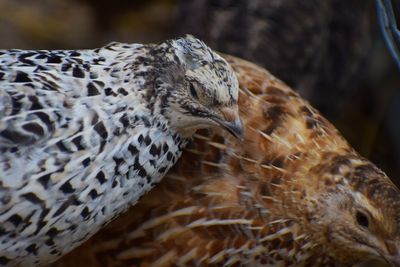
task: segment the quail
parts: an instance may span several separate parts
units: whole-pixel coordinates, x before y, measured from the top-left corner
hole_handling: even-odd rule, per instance
[[[49,263],[77,246],[118,215],[132,205],[161,179],[180,156],[182,150],[197,129],[209,127],[223,127],[239,138],[243,134],[237,107],[238,82],[233,70],[225,60],[192,35],[155,44],[137,44],[111,43],[98,49],[78,50],[0,50],[0,265],[13,266],[31,266]]]
[[[238,142],[229,135],[223,135],[217,130],[199,132],[179,161],[158,186],[125,214],[67,257],[57,263],[57,267],[75,266],[79,263],[85,266],[327,266],[350,266],[368,260],[379,260],[393,266],[400,266],[400,191],[380,169],[357,153],[331,124],[294,91],[263,69],[244,60],[227,56],[228,61],[236,72],[240,83],[239,108],[245,131],[244,142]]]

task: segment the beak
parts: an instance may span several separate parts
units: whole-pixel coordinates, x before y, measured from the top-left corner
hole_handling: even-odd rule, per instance
[[[242,141],[243,141],[244,137],[244,129],[237,110],[233,110],[232,108],[224,107],[219,110],[221,115],[223,116],[214,118],[215,123],[216,122],[223,127],[228,131],[234,136]]]

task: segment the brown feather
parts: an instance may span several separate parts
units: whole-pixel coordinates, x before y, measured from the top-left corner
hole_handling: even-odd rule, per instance
[[[337,266],[350,265],[372,256],[353,247],[353,243],[340,243],[330,225],[341,219],[342,209],[346,210],[346,201],[338,210],[337,219],[329,219],[324,211],[328,199],[337,196],[353,196],[349,192],[359,192],[383,214],[374,230],[379,235],[399,238],[399,228],[400,200],[399,191],[385,175],[372,164],[358,155],[341,136],[337,130],[301,97],[265,70],[244,60],[226,56],[229,62],[237,73],[241,89],[239,101],[242,120],[245,127],[245,140],[240,142],[224,132],[199,132],[176,166],[162,182],[124,215],[115,221],[79,248],[53,266],[256,266],[260,264],[287,266]]]

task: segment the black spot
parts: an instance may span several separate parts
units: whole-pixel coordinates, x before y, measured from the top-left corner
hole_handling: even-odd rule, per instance
[[[128,93],[124,88],[119,88],[118,90],[118,94],[119,93],[125,96],[129,94]]]
[[[38,110],[43,108],[41,104],[40,105],[39,100],[36,96],[32,95],[29,95],[31,96],[28,96],[29,101],[33,102],[32,103],[31,108],[30,106],[30,110]]]
[[[51,176],[50,172],[49,174],[46,174],[37,179],[37,181],[45,188],[43,189],[48,189],[49,185],[49,181]]]
[[[22,54],[17,58],[22,59],[23,59],[34,56],[35,55],[37,54],[34,52],[26,52]]]
[[[151,176],[147,176],[146,179],[147,183],[150,184],[152,180],[152,177]]]
[[[50,118],[46,113],[42,112],[35,112],[34,114],[45,124],[49,131],[50,129],[51,131],[52,126]]]
[[[153,144],[152,145],[150,149],[150,154],[155,157],[156,155],[157,157],[160,153],[161,148],[156,146],[157,145]]]
[[[96,176],[96,179],[101,183],[99,184],[103,184],[107,181],[103,172],[101,171],[99,171]]]
[[[101,121],[99,122],[94,126],[94,130],[104,139],[107,139],[108,135],[108,133],[103,123]]]
[[[147,118],[143,117],[142,116],[142,120],[145,126],[147,127],[151,127],[151,123],[150,122]]]
[[[53,64],[57,64],[62,63],[62,61],[61,57],[53,54],[50,54],[48,58],[47,59],[47,63]]]
[[[72,200],[72,205],[77,206],[83,205],[82,204],[82,202],[78,200],[75,196],[76,195],[74,195],[70,197]]]
[[[113,161],[114,160],[116,165],[115,166],[114,170],[115,174],[119,174],[118,168],[124,161],[124,159],[116,157],[113,157]]]
[[[167,171],[167,166],[166,166],[159,168],[158,172],[161,173],[165,173],[166,169]]]
[[[143,135],[141,134],[138,138],[139,145],[140,143],[141,145],[144,139]]]
[[[37,226],[36,230],[34,234],[35,235],[40,232],[43,228],[43,227],[47,225],[47,221],[43,221],[43,219],[42,217],[41,219],[42,221],[40,221],[36,224]]]
[[[104,140],[100,142],[99,154],[100,153],[103,151],[106,144],[106,141]]]
[[[54,213],[52,217],[56,217],[60,215],[70,206],[79,203],[74,203],[77,201],[75,197],[75,196],[71,195],[66,201],[62,203],[55,213]]]
[[[92,189],[89,193],[89,194],[92,199],[96,199],[99,195],[95,189]]]
[[[88,219],[89,215],[90,215],[88,207],[86,207],[81,211],[81,215],[84,219]]]
[[[50,254],[55,255],[59,252],[58,251],[57,249],[54,249],[50,251]]]
[[[85,76],[84,72],[77,66],[76,65],[73,69],[72,75],[76,78],[84,78]]]
[[[4,80],[5,73],[4,72],[0,72],[0,80]]]
[[[37,249],[36,244],[33,244],[29,245],[25,250],[29,253],[33,253],[31,254],[37,255],[38,253],[38,247]]]
[[[38,124],[33,122],[25,124],[21,127],[26,131],[31,132],[39,136],[43,136],[44,135],[44,131],[42,127]]]
[[[35,62],[30,59],[25,58],[29,56],[23,57],[25,55],[21,55],[19,58],[19,61],[25,65],[23,66],[35,66],[36,64]]]
[[[115,188],[118,184],[118,183],[115,179],[112,184],[112,188]]]
[[[105,88],[104,91],[106,96],[115,95],[115,94],[112,89],[108,87],[109,88]]]
[[[65,72],[69,70],[72,66],[72,64],[70,63],[66,63],[62,65],[61,70],[61,71]]]
[[[169,149],[169,147],[167,143],[164,143],[163,148],[163,153],[167,153],[167,152]]]
[[[82,161],[82,165],[85,167],[87,167],[90,163],[91,161],[89,156],[88,158],[87,158]]]
[[[46,235],[53,239],[53,238],[57,236],[60,232],[57,228],[53,227],[48,230],[50,231],[47,231]]]
[[[125,113],[119,120],[123,125],[126,129],[129,125],[129,120],[127,115]]]
[[[99,92],[93,83],[90,82],[87,86],[88,91],[87,95],[89,96],[93,96],[101,94]]]
[[[167,160],[170,161],[172,160],[173,156],[173,154],[169,151],[168,150],[167,156]]]
[[[33,138],[29,136],[23,135],[17,132],[8,130],[7,129],[1,132],[0,131],[0,136],[9,140],[13,142],[13,143],[28,144],[33,143]]]
[[[137,156],[136,158],[133,166],[134,168],[134,169],[138,171],[138,175],[142,177],[145,177],[147,174],[146,170],[143,167],[139,162],[139,160]]]
[[[11,216],[6,220],[12,223],[15,227],[18,227],[22,221],[22,217],[17,214],[15,214]]]
[[[78,150],[84,150],[84,145],[83,147],[81,143],[82,139],[82,136],[80,135],[76,137],[71,140],[75,145]]]
[[[150,145],[152,141],[149,135],[147,135],[144,140],[146,146],[149,146]]]
[[[81,54],[79,52],[75,51],[71,51],[70,54],[71,57],[79,57]]]
[[[56,145],[59,149],[59,150],[63,152],[67,152],[70,150],[64,145],[63,140],[61,140],[57,142]]]
[[[41,199],[33,193],[31,192],[29,193],[27,193],[20,196],[22,197],[34,204],[43,204],[43,200]]]
[[[12,111],[11,115],[15,115],[21,110],[22,104],[19,100],[21,99],[14,97],[11,98],[12,102]]]
[[[131,144],[128,146],[128,149],[130,152],[132,156],[137,155],[139,151],[136,147]]]
[[[14,81],[15,82],[19,83],[32,82],[32,80],[30,79],[28,74],[24,72],[20,71],[17,71],[16,77]]]
[[[75,190],[70,183],[70,180],[66,181],[59,189],[65,194],[69,194],[74,192]]]

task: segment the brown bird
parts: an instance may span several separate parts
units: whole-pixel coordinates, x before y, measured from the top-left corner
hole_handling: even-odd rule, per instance
[[[350,266],[369,259],[375,259],[400,267],[400,191],[382,171],[354,151],[335,128],[304,100],[287,86],[263,69],[243,60],[227,56],[228,61],[237,73],[241,89],[239,104],[245,130],[245,139],[242,143],[223,133],[210,131],[199,133],[180,161],[164,180],[134,207],[82,246],[59,261],[54,266],[289,266]]]

